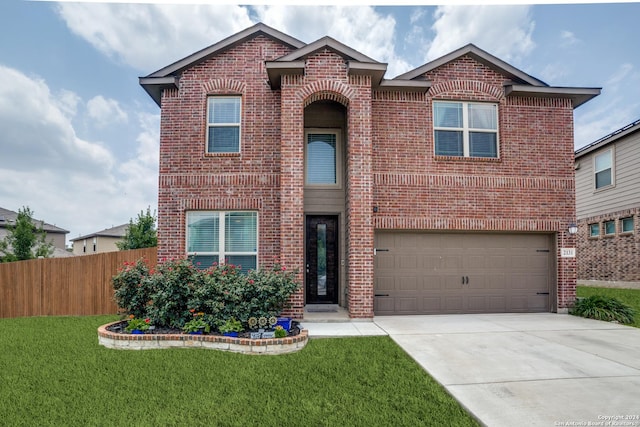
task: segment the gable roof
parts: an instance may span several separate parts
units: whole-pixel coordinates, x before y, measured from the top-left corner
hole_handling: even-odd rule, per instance
[[[125,236],[127,232],[128,228],[130,224],[126,223],[121,225],[102,230],[97,232],[74,238],[69,241],[74,241],[83,240],[88,238],[99,237],[107,237],[120,238]]]
[[[161,94],[163,89],[173,87],[177,88],[177,81],[180,73],[189,68],[217,54],[234,47],[246,41],[259,35],[265,36],[296,49],[305,46],[304,43],[290,36],[272,28],[262,23],[258,23],[246,29],[224,39],[219,42],[205,48],[139,79],[140,84],[156,103],[160,106]]]
[[[392,80],[425,80],[424,75],[430,71],[464,56],[468,56],[510,79],[511,83],[504,84],[505,96],[554,97],[572,99],[574,109],[600,94],[602,88],[560,87],[552,87],[540,80],[524,72],[470,43],[452,52],[413,70],[398,76]]]
[[[0,207],[0,228],[6,228],[7,225],[14,225],[18,215],[18,213],[4,208]],[[66,234],[70,232],[69,231],[59,227],[47,223],[43,221],[32,218],[32,221],[35,226],[38,227],[42,226],[43,230],[48,233]]]
[[[294,51],[287,55],[265,63],[271,88],[278,88],[280,85],[280,79],[283,74],[303,74],[305,65],[304,59],[308,56],[322,49],[328,49],[341,56],[347,61],[348,69],[348,74],[371,74],[373,86],[377,86],[381,82],[387,69],[387,64],[379,62],[332,38],[327,35]]]
[[[640,119],[635,121],[581,148],[575,151],[575,160],[589,153],[597,150],[633,133],[640,131]]]
[[[540,80],[516,68],[472,44],[467,45],[413,70],[391,79],[383,79],[388,64],[379,62],[328,36],[323,37],[308,45],[262,23],[259,23],[144,77],[139,77],[139,82],[160,107],[162,90],[169,88],[177,88],[179,76],[183,71],[213,56],[259,35],[263,35],[291,47],[293,51],[287,55],[265,63],[270,85],[275,89],[279,88],[282,74],[303,74],[307,56],[321,49],[329,49],[346,59],[349,74],[371,75],[373,88],[379,90],[412,91],[427,92],[432,84],[424,77],[425,73],[466,55],[496,71],[510,80],[504,84],[504,96],[550,97],[570,99],[574,109],[600,94],[602,88],[566,87],[552,87]]]

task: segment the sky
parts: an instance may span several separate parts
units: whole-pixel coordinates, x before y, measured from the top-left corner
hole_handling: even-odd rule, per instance
[[[148,207],[156,211],[160,109],[138,84],[138,79],[261,21],[308,44],[327,35],[376,60],[388,63],[387,79],[419,67],[470,42],[551,86],[602,87],[602,94],[574,111],[575,149],[588,144],[640,118],[640,56],[635,48],[640,37],[640,3],[625,3],[446,6],[371,6],[352,2],[347,6],[299,6],[279,4],[226,5],[195,4],[113,3],[0,0],[0,56],[0,207],[15,211],[28,206],[36,218],[70,231],[69,239],[126,223]]]

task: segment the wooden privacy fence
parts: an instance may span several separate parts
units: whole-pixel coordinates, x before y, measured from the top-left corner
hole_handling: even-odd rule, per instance
[[[112,278],[125,261],[132,262],[144,257],[154,266],[157,262],[157,247],[133,250],[112,252],[64,258],[38,259],[0,264],[0,318],[7,318],[29,316],[82,315],[115,314],[118,310],[113,298]]]

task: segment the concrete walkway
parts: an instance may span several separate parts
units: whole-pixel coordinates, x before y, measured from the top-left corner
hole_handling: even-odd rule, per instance
[[[589,425],[623,425],[640,427],[640,329],[561,314],[508,314],[375,317],[374,322],[301,323],[310,330],[310,337],[354,335],[358,336],[387,334],[453,395],[464,406],[484,424],[490,426],[534,426]]]

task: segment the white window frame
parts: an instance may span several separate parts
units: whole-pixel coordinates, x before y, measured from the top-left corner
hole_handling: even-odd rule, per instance
[[[333,128],[306,128],[304,131],[304,177],[305,187],[320,189],[338,189],[342,188],[343,173],[342,162],[343,164],[342,152],[343,150],[342,145],[341,130]],[[335,135],[336,141],[335,167],[336,179],[336,184],[326,183],[307,183],[307,165],[308,159],[307,155],[308,135],[310,134],[326,134]]]
[[[614,220],[606,220],[608,221],[603,221],[603,231],[605,236],[612,236],[616,234],[616,221]],[[607,233],[607,225],[613,223],[613,231],[609,233],[608,231]]]
[[[255,256],[256,260],[256,269],[259,269],[259,212],[247,210],[239,211],[234,210],[228,211],[207,211],[193,210],[186,212],[185,221],[185,247],[187,256],[218,256],[218,264],[225,264],[227,256]],[[228,252],[225,250],[226,228],[226,213],[256,213],[256,233],[255,252]],[[218,247],[218,252],[200,251],[189,251],[190,244],[189,240],[189,216],[192,212],[200,214],[205,214],[210,213],[213,217],[218,216],[218,228],[219,232]]]
[[[436,156],[472,158],[495,159],[500,159],[499,117],[499,105],[495,103],[481,102],[474,102],[450,100],[434,100],[432,104],[432,113],[433,135],[434,153]],[[453,103],[462,104],[462,121],[463,127],[459,128],[449,127],[437,127],[435,123],[435,107],[437,103]],[[496,129],[494,130],[471,128],[469,126],[468,109],[469,105],[491,105],[495,107],[495,111]],[[461,156],[438,154],[436,150],[436,131],[455,131],[462,132],[463,136],[463,155]],[[496,156],[492,157],[470,156],[470,132],[489,133],[496,135]]]
[[[613,147],[599,152],[593,155],[593,179],[594,191],[599,191],[611,188],[615,186],[615,151]],[[597,187],[596,175],[600,172],[607,170],[607,169],[611,169],[611,183],[608,185],[600,187]],[[610,167],[605,169],[597,170],[596,165],[596,159],[601,156],[608,154],[606,153],[610,154]]]
[[[635,218],[632,216],[628,216],[630,217],[625,217],[620,219],[620,233],[630,234],[635,232]],[[630,219],[632,227],[631,230],[624,230],[624,225],[625,221],[629,221]]]
[[[215,155],[226,154],[232,154],[241,153],[242,139],[242,128],[243,100],[241,95],[211,95],[207,97],[206,125],[205,146],[205,153]],[[210,99],[239,99],[240,103],[238,122],[220,123],[213,123],[209,122],[211,104]],[[225,151],[223,152],[209,151],[209,136],[211,128],[220,128],[224,127],[238,127],[238,151]]]
[[[596,238],[600,236],[601,232],[601,228],[600,223],[590,223],[589,225],[588,223],[589,237],[594,238]],[[597,234],[593,234],[593,226],[596,226],[597,228]]]

